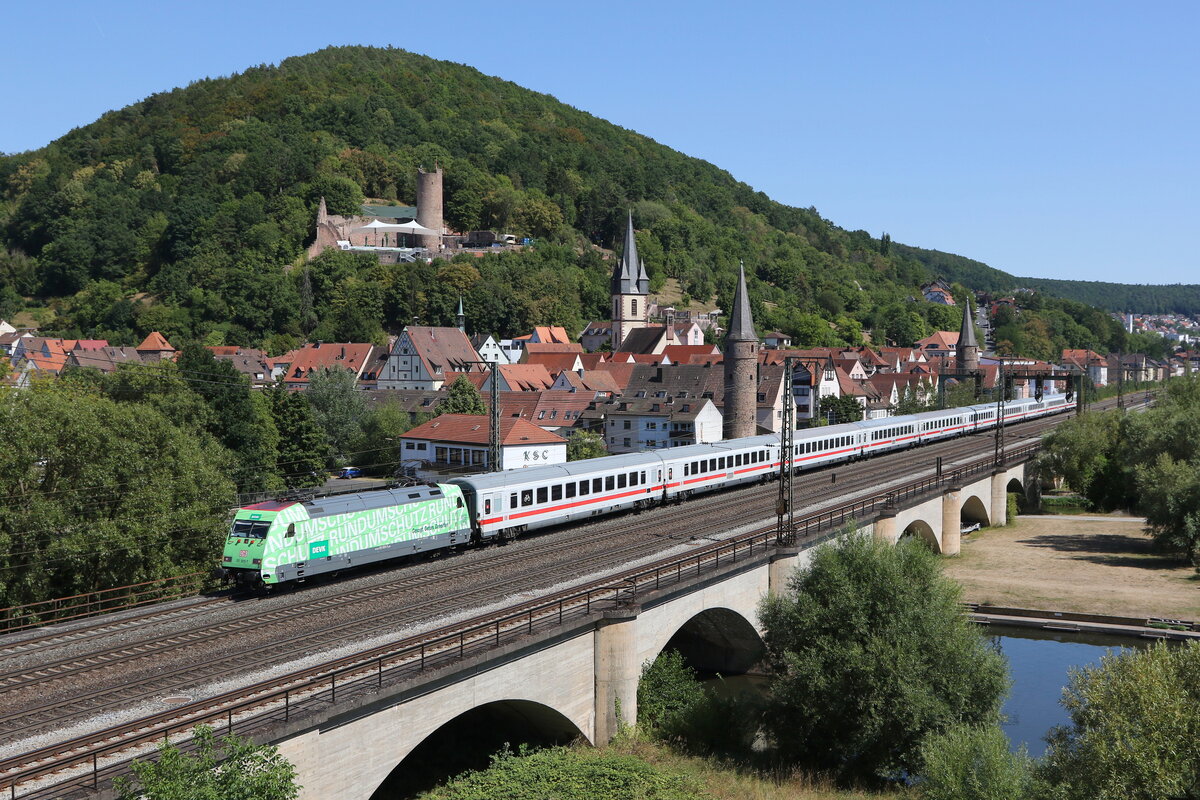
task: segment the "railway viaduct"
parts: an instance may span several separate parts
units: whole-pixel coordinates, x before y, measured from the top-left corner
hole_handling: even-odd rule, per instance
[[[324,710],[280,727],[270,737],[297,768],[303,798],[369,798],[383,785],[390,794],[432,756],[467,747],[491,735],[488,743],[585,739],[593,743],[609,741],[623,720],[636,719],[640,667],[670,645],[698,669],[733,674],[744,672],[760,659],[762,648],[756,610],[761,597],[783,588],[790,572],[808,562],[813,544],[802,547],[765,549],[760,554],[638,597],[635,603],[608,606],[578,619],[425,672],[405,682],[327,705]],[[859,519],[860,531],[895,543],[901,536],[917,536],[945,555],[958,554],[961,524],[1004,525],[1008,491],[1020,491],[1026,474],[1023,463],[899,502],[869,519]]]

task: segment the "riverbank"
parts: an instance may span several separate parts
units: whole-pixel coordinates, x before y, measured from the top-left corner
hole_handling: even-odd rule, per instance
[[[1193,620],[1200,619],[1200,576],[1193,567],[1155,551],[1152,540],[1143,532],[1144,522],[1136,517],[1049,515],[1019,517],[1013,526],[980,530],[963,539],[961,557],[945,560],[946,573],[964,586],[964,600],[992,605],[1138,617],[1158,617]]]

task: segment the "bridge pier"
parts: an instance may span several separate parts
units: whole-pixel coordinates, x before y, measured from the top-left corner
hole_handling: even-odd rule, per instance
[[[634,725],[637,720],[637,692],[641,668],[638,658],[637,623],[638,609],[618,609],[606,613],[596,626],[594,637],[595,711],[595,745],[606,744],[616,735],[621,725]]]
[[[942,499],[942,513],[941,554],[945,556],[954,556],[959,555],[961,546],[961,526],[962,492],[961,487],[951,487],[944,491]]]
[[[890,543],[896,543],[899,533],[896,529],[896,520],[897,514],[893,511],[887,511],[879,515],[874,522],[873,527],[873,537],[878,540]]]
[[[991,474],[991,486],[990,521],[993,526],[1003,526],[1007,524],[1007,494],[1008,470],[997,470]]]
[[[782,594],[786,591],[788,578],[799,564],[800,560],[801,548],[797,547],[779,547],[772,556],[768,568],[768,591],[772,594]]]

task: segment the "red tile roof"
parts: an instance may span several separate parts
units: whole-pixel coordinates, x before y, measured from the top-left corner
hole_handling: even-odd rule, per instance
[[[307,383],[312,372],[322,368],[343,368],[349,370],[357,377],[360,373],[373,348],[371,343],[321,343],[305,345],[294,353],[285,377],[285,384]]]
[[[489,418],[485,415],[444,414],[403,434],[400,438],[427,440],[437,442],[479,444],[486,445],[489,441]],[[505,446],[527,444],[556,444],[565,443],[565,438],[549,432],[526,420],[503,416],[500,421],[500,442]]]
[[[172,347],[162,334],[157,331],[152,331],[136,349],[140,352],[144,351],[157,352],[175,352],[175,348]]]

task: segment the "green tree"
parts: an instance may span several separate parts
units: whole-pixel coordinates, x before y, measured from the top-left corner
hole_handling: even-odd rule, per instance
[[[186,753],[168,741],[160,744],[157,761],[135,760],[131,766],[134,779],[118,778],[113,782],[120,800],[293,800],[299,793],[295,767],[272,745],[256,745],[251,740],[235,736],[227,736],[218,740],[209,726],[199,726],[194,736],[194,752]]]
[[[283,489],[276,469],[278,437],[268,405],[259,392],[252,391],[248,380],[230,362],[216,360],[211,352],[199,344],[190,343],[183,346],[178,362],[180,372],[194,392],[204,400],[210,411],[207,421],[208,429],[224,446],[236,454],[239,462],[234,474],[241,492],[256,492]]]
[[[567,461],[574,461],[604,456],[608,454],[601,435],[583,430],[573,430],[567,438]]]
[[[487,415],[488,409],[478,390],[471,381],[464,376],[459,375],[448,389],[446,399],[437,409],[437,415],[449,413],[454,414]]]
[[[347,369],[335,367],[318,369],[310,375],[308,388],[305,395],[317,423],[325,433],[326,440],[335,456],[341,458],[355,449],[361,438],[363,421],[366,412],[363,394],[358,390],[355,375]]]
[[[362,468],[367,474],[390,475],[394,473],[402,456],[399,436],[431,418],[432,414],[424,413],[410,414],[398,401],[388,399],[367,410],[362,426],[363,434],[360,451],[354,458],[354,463]]]
[[[279,434],[278,469],[287,484],[293,488],[323,485],[326,476],[324,470],[328,456],[329,446],[305,395],[289,391],[283,384],[277,384],[270,389],[265,390],[274,423]]]
[[[1063,800],[1153,800],[1200,797],[1200,664],[1200,644],[1193,641],[1178,647],[1159,642],[1147,650],[1106,655],[1098,666],[1085,667],[1074,672],[1062,699],[1070,716],[1070,724],[1054,729],[1048,738],[1049,747],[1040,774],[1051,789],[1045,796]]]
[[[203,431],[175,423],[152,403],[116,402],[93,387],[57,380],[18,391],[0,389],[0,496],[6,499],[0,503],[0,605],[8,606],[140,582],[200,569],[211,565],[226,532],[225,516],[236,500],[235,488],[228,476],[237,460]]]
[[[841,396],[825,396],[820,399],[819,414],[833,424],[861,421],[863,417],[863,408],[859,403],[856,398],[850,395]]]
[[[1008,737],[997,724],[985,725],[959,725],[926,737],[921,744],[920,751],[922,764],[919,783],[923,800],[1019,800],[1028,796],[1032,780],[1032,764],[1023,747],[1016,753],[1011,752]]]
[[[809,566],[791,576],[785,594],[767,596],[760,608],[772,677],[766,721],[781,754],[810,767],[850,776],[890,777],[920,767],[919,744],[923,737],[958,724],[994,723],[1007,685],[1005,661],[960,612],[961,588],[942,573],[937,557],[922,543],[905,539],[893,546],[853,532],[817,549]]]
[[[654,659],[643,664],[637,692],[638,714],[638,725],[651,734],[673,717],[703,698],[704,692],[695,671],[685,663],[683,656],[677,651],[669,650],[661,653]]]

